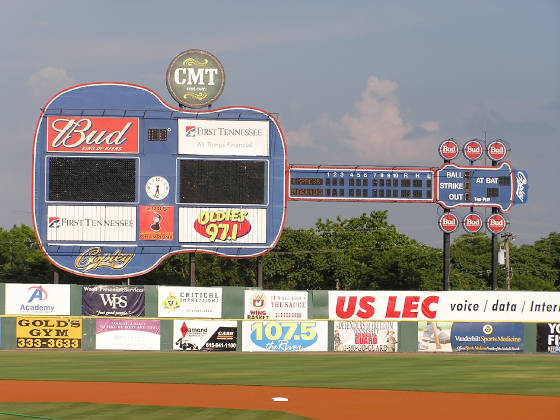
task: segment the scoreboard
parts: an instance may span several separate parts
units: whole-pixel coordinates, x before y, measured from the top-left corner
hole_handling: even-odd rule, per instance
[[[301,166],[291,165],[290,170],[289,200],[357,201],[398,202],[433,202],[433,187],[434,169],[428,169],[356,167]]]
[[[274,117],[262,110],[246,107],[231,107],[205,111],[192,111],[174,108],[166,104],[153,92],[146,88],[122,83],[96,83],[74,87],[59,93],[44,107],[39,119],[34,141],[32,198],[34,227],[40,245],[52,263],[72,273],[101,278],[120,278],[143,274],[156,267],[166,256],[182,252],[206,252],[229,257],[249,257],[259,255],[271,249],[278,240],[285,220],[287,175],[286,150],[283,135]]]

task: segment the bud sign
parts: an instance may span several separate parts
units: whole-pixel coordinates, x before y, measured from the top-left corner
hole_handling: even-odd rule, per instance
[[[498,139],[493,141],[488,144],[487,149],[487,155],[491,160],[495,161],[499,161],[505,158],[507,151],[506,145],[503,141]]]
[[[439,153],[442,158],[447,161],[450,161],[457,157],[459,153],[459,148],[458,144],[454,141],[455,140],[451,138],[442,142],[439,146]]]
[[[463,149],[463,153],[466,159],[471,161],[475,161],[479,159],[483,154],[483,148],[481,143],[478,139],[474,139],[469,141],[464,145]]]
[[[506,227],[507,221],[503,215],[498,213],[494,213],[487,218],[486,222],[486,226],[489,232],[494,234],[498,234],[504,231]]]
[[[453,214],[449,212],[445,212],[439,219],[438,224],[441,230],[445,233],[450,233],[454,232],[457,228],[459,224],[459,221],[457,217]]]
[[[468,214],[464,217],[462,222],[464,230],[468,232],[473,234],[478,232],[482,229],[483,225],[483,220],[481,216],[477,213],[472,212]]]

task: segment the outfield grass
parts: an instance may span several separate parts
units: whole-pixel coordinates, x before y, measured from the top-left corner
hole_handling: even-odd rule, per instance
[[[102,352],[1,351],[0,356],[0,379],[177,383],[285,386],[399,390],[560,396],[560,357],[556,355],[538,355],[376,354],[344,354],[340,353],[310,354],[190,353]]]

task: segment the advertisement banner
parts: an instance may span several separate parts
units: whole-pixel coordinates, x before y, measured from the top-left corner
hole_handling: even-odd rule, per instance
[[[437,322],[431,321],[426,322],[421,320],[418,324],[418,337],[417,352],[452,352],[451,341],[451,334],[452,322],[441,321]]]
[[[478,323],[456,322],[452,324],[451,333],[451,346],[453,352],[468,352],[472,353],[481,352],[522,352],[524,345],[524,331],[522,323]]]
[[[82,341],[82,318],[28,317],[16,317],[16,334],[17,348],[46,349],[80,349]]]
[[[222,310],[222,288],[198,287],[160,286],[158,286],[158,317],[195,318],[221,318]]]
[[[389,321],[387,322],[382,321],[378,322],[374,321],[334,321],[334,335],[333,339],[334,345],[334,351],[345,352],[394,352],[398,351],[398,323]]]
[[[173,327],[173,350],[182,351],[236,351],[237,345],[237,321],[223,321],[219,320],[213,321],[183,320],[174,320]]]
[[[160,351],[160,321],[156,320],[135,318],[131,319],[115,318],[117,319],[96,319],[96,350],[147,350]]]
[[[329,318],[335,320],[399,320],[422,321],[509,322],[560,322],[560,294],[555,292],[489,291],[441,291],[437,292],[419,291],[329,291]]]
[[[267,235],[267,209],[216,208],[182,207],[179,210],[179,242],[206,243],[227,243],[231,244],[260,243],[266,243]]]
[[[538,323],[537,326],[537,352],[554,353],[560,353],[560,323]]]
[[[144,286],[113,286],[96,285],[92,286],[82,286],[82,315],[89,316],[104,316],[141,317],[145,316],[145,295]]]
[[[139,206],[139,218],[140,222],[139,227],[139,238],[141,241],[146,240],[174,240],[174,206]]]
[[[231,156],[269,156],[269,121],[237,121],[192,119],[178,119],[178,154],[198,155]]]
[[[47,117],[47,152],[100,153],[138,153],[139,141],[139,120],[135,118],[94,117],[73,116],[69,117],[57,116],[55,117]]]
[[[47,241],[96,241],[107,242],[136,241],[136,208],[126,206],[70,206],[48,206],[47,231]]]
[[[324,351],[328,351],[328,321],[243,321],[242,326],[242,351],[247,352],[293,352]]]
[[[244,319],[308,319],[308,291],[283,291],[245,290]]]
[[[30,284],[21,284],[7,283],[5,286],[5,314],[28,315],[70,315],[70,285],[66,284],[46,284],[42,285]]]

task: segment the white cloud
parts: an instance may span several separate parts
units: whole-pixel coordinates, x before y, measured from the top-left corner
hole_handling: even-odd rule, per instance
[[[77,83],[67,74],[66,70],[49,66],[41,69],[29,77],[27,85],[31,95],[33,98],[40,99],[50,98],[58,92]]]
[[[405,119],[401,112],[397,95],[398,84],[394,81],[380,79],[372,76],[368,79],[360,101],[355,104],[353,113],[345,114],[337,122],[322,117],[301,127],[295,131],[287,133],[287,141],[292,147],[321,148],[327,142],[340,144],[361,162],[370,161],[372,165],[382,163],[400,165],[418,165],[433,162],[440,139],[438,135],[439,125],[438,121],[429,121],[414,123]]]

